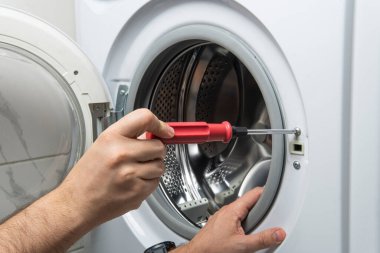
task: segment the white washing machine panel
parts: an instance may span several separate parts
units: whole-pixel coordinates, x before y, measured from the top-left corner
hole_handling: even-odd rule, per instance
[[[304,155],[300,156],[291,153],[288,146],[293,140],[291,136],[285,139],[286,145],[281,183],[277,196],[265,218],[252,232],[273,226],[283,226],[288,234],[287,239],[277,250],[281,252],[347,252],[348,242],[346,237],[347,209],[345,186],[346,170],[343,166],[345,157],[344,138],[348,137],[343,129],[347,118],[344,112],[347,101],[344,85],[347,73],[344,68],[344,61],[349,51],[345,39],[351,31],[345,25],[352,17],[352,1],[331,1],[324,3],[312,0],[281,3],[273,1],[107,1],[87,0],[77,2],[78,39],[80,44],[105,77],[112,96],[116,98],[119,85],[129,86],[129,92],[126,110],[130,111],[138,105],[142,92],[141,85],[147,70],[151,70],[152,63],[166,50],[184,41],[198,40],[219,45],[237,57],[255,78],[260,75],[260,68],[271,82],[269,86],[258,80],[258,85],[266,103],[271,105],[270,93],[274,94],[280,107],[282,121],[285,127],[299,126],[303,131],[300,141],[304,144]],[[145,248],[160,241],[172,240],[178,243],[186,241],[186,236],[180,236],[165,224],[150,203],[142,205],[140,209],[124,216],[126,243]],[[292,164],[296,161],[300,162],[301,168],[297,170]],[[115,253],[122,251],[109,245]],[[144,91],[149,96],[148,89]]]
[[[152,61],[164,50],[179,42],[194,39],[209,41],[220,45],[229,50],[242,61],[256,79],[259,78],[260,72],[255,62],[257,58],[267,72],[267,77],[273,81],[274,87],[259,86],[267,103],[272,103],[273,99],[268,93],[275,90],[280,101],[285,126],[290,127],[299,126],[305,134],[300,139],[305,145],[305,156],[293,156],[289,153],[284,157],[286,161],[280,193],[266,218],[257,229],[261,229],[276,224],[284,227],[290,232],[295,222],[298,212],[301,208],[305,186],[307,169],[295,170],[292,164],[297,159],[303,168],[307,168],[308,147],[307,142],[308,131],[306,124],[303,102],[299,93],[299,88],[288,63],[279,47],[262,24],[251,14],[247,12],[242,15],[244,10],[238,5],[229,5],[213,2],[189,2],[178,4],[166,2],[157,6],[152,2],[143,8],[130,20],[131,26],[126,25],[118,36],[113,45],[104,74],[106,79],[109,83],[129,80],[130,91],[127,111],[135,107],[135,98],[143,75]],[[152,241],[140,240],[146,248]],[[237,22],[225,22],[225,16]],[[152,224],[150,229],[157,229],[158,225]],[[161,241],[165,239],[165,235],[161,234]],[[163,224],[157,230],[165,229]],[[176,20],[176,22],[168,22],[168,20]],[[144,221],[139,220],[138,224]],[[290,200],[288,196],[293,196]]]

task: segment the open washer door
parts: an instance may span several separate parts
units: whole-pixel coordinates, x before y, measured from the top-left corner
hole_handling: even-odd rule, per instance
[[[28,15],[8,8],[0,7],[0,145],[0,219],[4,219],[11,214],[57,186],[97,135],[101,120],[107,114],[109,107],[109,97],[102,80],[91,63],[75,44],[63,34],[44,22]]]

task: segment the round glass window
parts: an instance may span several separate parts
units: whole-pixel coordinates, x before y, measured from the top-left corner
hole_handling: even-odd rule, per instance
[[[46,193],[58,185],[82,153],[84,147],[83,122],[79,105],[69,86],[58,73],[43,61],[35,56],[21,49],[0,43],[0,190],[0,219],[4,218],[14,211],[23,207],[32,201]]]
[[[230,51],[214,43],[202,41],[187,41],[176,45],[166,50],[151,64],[140,84],[135,103],[136,107],[147,106],[163,121],[204,121],[210,123],[219,123],[227,120],[233,125],[257,129],[272,128],[267,106],[278,107],[277,98],[273,99],[274,103],[267,104],[262,94],[260,87],[272,88],[269,78],[260,86],[256,78],[244,64]],[[151,200],[150,204],[164,222],[177,232],[187,237],[199,228],[205,225],[209,216],[225,205],[230,203],[253,187],[266,185],[270,177],[275,178],[269,188],[266,200],[253,224],[248,224],[248,229],[252,229],[268,211],[276,193],[282,172],[283,152],[283,139],[272,139],[272,135],[257,135],[259,136],[237,138],[228,143],[214,143],[183,145],[168,145],[165,161],[166,170],[161,180],[160,189],[155,195],[156,201]],[[277,152],[278,167],[270,175],[272,156]],[[171,207],[178,214],[165,215]],[[178,220],[187,220],[178,226]],[[281,127],[278,123],[275,127]],[[279,119],[281,125],[283,120]]]

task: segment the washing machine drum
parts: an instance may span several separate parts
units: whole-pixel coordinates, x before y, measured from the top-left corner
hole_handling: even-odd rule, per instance
[[[165,51],[153,62],[142,80],[136,99],[136,107],[147,106],[162,120],[167,122],[176,121],[203,121],[211,123],[219,123],[226,120],[234,125],[260,129],[271,127],[267,107],[256,80],[240,60],[229,51],[222,47],[209,42],[197,41],[179,43]],[[166,170],[161,180],[158,201],[151,201],[154,210],[158,212],[162,220],[167,221],[168,219],[162,210],[170,208],[159,202],[166,201],[175,209],[178,214],[177,220],[183,219],[195,227],[202,227],[207,221],[208,217],[225,205],[235,200],[245,192],[256,186],[264,186],[267,180],[272,156],[272,138],[269,134],[251,137],[244,137],[235,139],[228,144],[215,142],[213,143],[181,145],[168,145],[165,161]],[[171,227],[176,230],[181,230],[177,226]],[[173,223],[169,217],[168,225]],[[258,223],[258,218],[251,227]],[[271,205],[267,203],[266,210]]]

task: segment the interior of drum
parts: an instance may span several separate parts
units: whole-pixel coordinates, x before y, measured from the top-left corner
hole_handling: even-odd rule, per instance
[[[263,128],[271,128],[265,103],[255,80],[244,65],[230,52],[224,48],[214,43],[198,43],[179,51],[175,55],[167,54],[164,66],[160,65],[154,88],[151,92],[149,107],[160,119],[167,122],[174,121],[204,121],[210,123],[219,123],[223,121],[229,121],[232,125],[258,129]],[[170,202],[188,221],[200,227],[206,223],[209,216],[247,191],[246,182],[250,182],[249,188],[257,186],[263,186],[267,180],[272,150],[271,135],[266,135],[251,137],[241,137],[233,140],[228,144],[213,142],[215,143],[180,145],[168,145],[165,161],[166,170],[161,180],[160,187]]]

